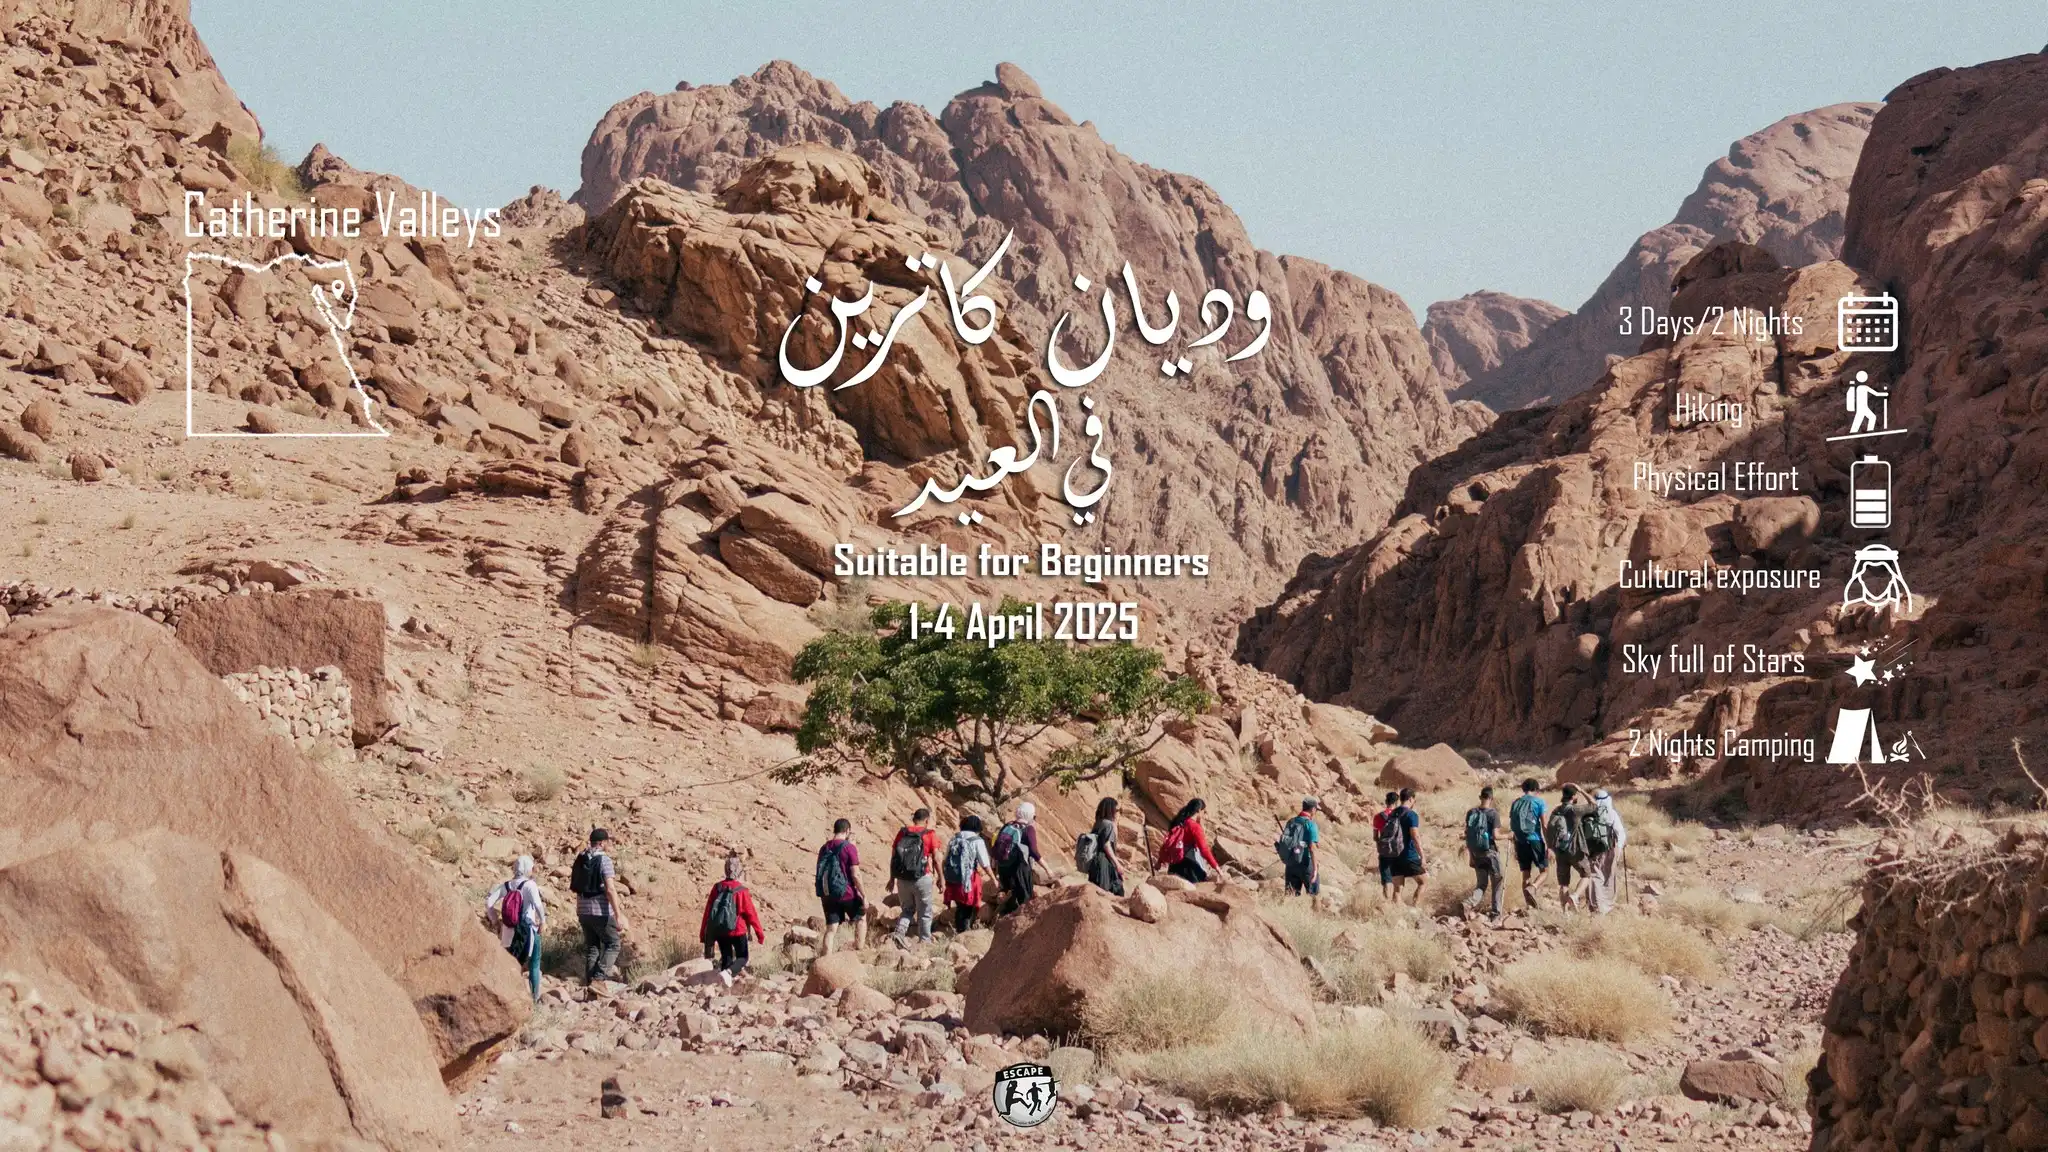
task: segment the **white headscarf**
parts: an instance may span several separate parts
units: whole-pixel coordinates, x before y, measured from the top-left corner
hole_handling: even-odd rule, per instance
[[[1016,822],[1030,824],[1035,818],[1035,805],[1028,801],[1018,804],[1016,811]]]
[[[1626,830],[1622,819],[1609,794],[1604,788],[1596,792],[1594,798],[1598,812],[1613,831],[1615,847],[1619,848],[1626,840]]]
[[[528,855],[520,855],[515,862],[515,880],[525,880],[531,877],[534,867],[534,859]]]

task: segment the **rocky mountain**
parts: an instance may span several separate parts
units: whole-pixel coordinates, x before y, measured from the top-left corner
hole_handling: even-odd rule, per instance
[[[1717,241],[1735,240],[1760,246],[1788,268],[1837,257],[1841,252],[1849,183],[1876,107],[1868,103],[1842,103],[1789,116],[1732,144],[1727,155],[1712,162],[1670,223],[1642,235],[1592,295],[1573,314],[1553,324],[1523,350],[1477,375],[1455,395],[1502,411],[1562,400],[1594,384],[1612,359],[1634,355],[1653,332],[1641,322],[1645,309],[1662,316],[1675,273],[1699,252]],[[1624,327],[1623,309],[1635,322]]]
[[[609,208],[635,179],[651,176],[688,191],[716,193],[762,155],[792,144],[822,144],[860,157],[876,178],[878,198],[899,207],[973,268],[1015,232],[1006,257],[983,288],[998,300],[1023,355],[1042,360],[1048,335],[1062,315],[1083,335],[1063,341],[1062,355],[1078,363],[1100,349],[1098,292],[1113,294],[1121,337],[1098,384],[1118,478],[1096,526],[1068,534],[1089,547],[1216,553],[1216,575],[1199,588],[1162,588],[1160,594],[1214,612],[1276,582],[1305,550],[1385,520],[1408,470],[1469,436],[1480,416],[1446,402],[1427,349],[1400,299],[1384,289],[1320,263],[1258,250],[1233,212],[1201,181],[1134,162],[1053,103],[1015,65],[1000,65],[996,80],[955,97],[938,116],[902,101],[884,109],[847,100],[834,86],[780,60],[729,84],[637,95],[617,105],[597,124],[583,157],[584,184],[573,199],[594,213]],[[1244,301],[1255,288],[1269,297],[1275,319],[1271,343],[1253,359],[1226,365],[1219,350],[1237,351],[1252,338],[1243,328],[1211,348],[1187,350],[1193,371],[1162,375],[1162,360],[1180,357],[1197,332],[1199,303],[1212,288]],[[1137,338],[1121,273],[1127,262],[1150,322],[1159,325],[1169,292],[1180,307],[1181,334],[1154,348]],[[895,439],[863,445],[868,456],[954,474],[970,460],[934,460],[940,441]],[[763,327],[788,323],[806,269],[786,269]],[[752,386],[781,403],[795,403],[765,357],[742,364]]]
[[[1283,597],[1244,626],[1238,655],[1297,683],[1310,695],[1373,710],[1411,736],[1495,745],[1584,749],[1566,772],[1605,779],[1714,768],[1755,802],[1792,810],[1843,803],[1843,772],[1759,754],[1652,753],[1634,734],[1814,738],[1825,756],[1837,707],[1867,708],[1922,753],[1879,771],[1928,770],[1956,792],[2029,797],[2012,757],[2011,739],[2039,739],[2044,721],[2029,653],[2043,644],[2040,429],[2048,395],[2048,326],[2042,323],[2038,272],[2048,215],[2048,159],[2040,140],[2048,57],[2030,56],[1919,77],[1899,87],[1876,117],[1848,199],[1846,258],[1783,271],[1762,248],[1731,242],[1692,258],[1665,308],[1678,317],[1801,316],[1803,332],[1757,337],[1707,326],[1612,365],[1594,388],[1553,409],[1509,413],[1487,432],[1416,473],[1391,527],[1359,548],[1306,561]],[[1849,526],[1847,492],[1858,447],[1826,439],[1843,431],[1845,389],[1859,370],[1890,384],[1889,421],[1907,432],[1881,446],[1893,470],[1894,524],[1882,535]],[[1840,352],[1834,320],[1837,298],[1889,289],[1903,301],[1906,337],[1898,354]],[[1749,573],[1819,573],[1807,591],[1622,587],[1620,575],[1658,566]],[[1796,473],[1796,490],[1658,491],[1640,470],[1709,472],[1744,461]],[[1845,603],[1858,551],[1875,542],[1895,547],[1916,600],[1882,608]],[[1731,668],[1630,670],[1631,652],[1690,655],[1694,646],[1737,654]],[[1842,675],[1872,644],[1912,653],[1897,678],[1874,684]],[[1673,406],[1678,396],[1743,404],[1745,420],[1692,420]]]
[[[1460,388],[1499,367],[1504,360],[1523,349],[1552,325],[1571,314],[1567,310],[1545,301],[1483,290],[1449,301],[1430,304],[1422,331],[1438,373],[1451,387]]]

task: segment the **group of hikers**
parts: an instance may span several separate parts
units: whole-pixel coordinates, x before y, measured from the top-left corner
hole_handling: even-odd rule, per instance
[[[1034,899],[1037,866],[1042,860],[1034,803],[1024,801],[990,838],[980,816],[966,814],[943,848],[929,808],[919,807],[891,839],[886,866],[898,909],[890,939],[898,947],[931,940],[943,899],[957,934],[981,922],[985,908],[1006,916]],[[1508,810],[1507,829],[1529,907],[1540,904],[1534,885],[1555,859],[1562,906],[1572,908],[1584,899],[1596,914],[1613,908],[1627,831],[1608,793],[1564,785],[1557,808],[1548,808],[1535,779],[1528,779]],[[584,982],[613,977],[628,921],[619,898],[611,833],[598,827],[570,870],[584,942]],[[824,916],[819,952],[833,953],[844,925],[856,950],[865,948],[869,901],[860,877],[862,861],[850,820],[840,817],[816,855],[813,886]],[[729,855],[705,902],[698,940],[727,985],[747,968],[750,941],[766,943],[765,931],[738,855]],[[530,856],[520,856],[512,875],[489,893],[486,918],[506,948],[525,967],[533,995],[538,998],[545,910]],[[1411,905],[1418,904],[1428,872],[1413,788],[1389,793],[1372,822],[1382,893],[1394,903],[1412,881]],[[1477,882],[1464,907],[1490,904],[1488,916],[1500,920],[1505,870],[1493,787],[1487,785],[1465,817],[1465,843]],[[1215,879],[1222,870],[1201,819],[1207,804],[1194,797],[1171,817],[1152,866],[1195,884]],[[1318,799],[1306,796],[1273,845],[1288,895],[1320,894]],[[1092,825],[1075,839],[1073,864],[1088,882],[1114,895],[1125,895],[1125,873],[1118,849],[1118,799],[1104,796],[1097,804]]]

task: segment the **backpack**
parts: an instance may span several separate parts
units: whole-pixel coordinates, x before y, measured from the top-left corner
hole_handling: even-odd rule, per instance
[[[1180,862],[1186,857],[1190,836],[1186,823],[1169,829],[1161,843],[1159,853],[1158,862],[1161,867],[1167,867]]]
[[[1612,830],[1601,811],[1597,807],[1582,820],[1581,837],[1584,843],[1585,853],[1590,856],[1601,856],[1611,851],[1614,845]]]
[[[992,857],[999,867],[1009,867],[1014,863],[1013,857],[1022,850],[1022,826],[1014,821],[1003,825],[998,833],[993,846]]]
[[[604,894],[603,871],[597,860],[598,854],[589,848],[579,853],[573,864],[569,884],[572,893],[580,897],[591,897],[600,896]]]
[[[506,890],[499,906],[498,918],[501,924],[517,927],[524,924],[525,901],[523,895],[524,880],[514,880]]]
[[[1571,817],[1561,805],[1549,818],[1549,830],[1552,849],[1561,855],[1575,857],[1579,855],[1578,836]]]
[[[1376,840],[1377,854],[1383,858],[1399,857],[1405,854],[1407,846],[1407,831],[1402,819],[1406,808],[1397,808],[1388,814]]]
[[[1100,845],[1097,837],[1092,829],[1077,836],[1074,851],[1074,865],[1076,870],[1084,874],[1088,874],[1100,853]]]
[[[708,930],[715,937],[730,937],[741,932],[737,904],[737,885],[722,882],[714,889],[708,919]]]
[[[1307,822],[1304,817],[1296,816],[1287,822],[1279,839],[1274,843],[1274,848],[1281,861],[1290,869],[1306,866],[1309,856],[1309,842],[1307,836]]]
[[[852,886],[845,866],[843,852],[838,848],[839,841],[828,841],[819,851],[815,869],[814,884],[816,895],[823,899],[838,903],[846,901],[852,894]]]
[[[1541,800],[1532,795],[1524,795],[1513,802],[1510,809],[1509,820],[1512,831],[1517,840],[1527,843],[1540,842],[1542,838],[1541,816],[1540,811]]]
[[[1469,853],[1482,857],[1492,852],[1495,846],[1493,825],[1488,818],[1492,810],[1482,807],[1475,807],[1467,811],[1465,822],[1465,840]]]
[[[968,850],[969,840],[965,834],[955,836],[949,845],[942,867],[945,883],[963,891],[969,888],[972,879],[971,870],[968,864]]]
[[[913,881],[924,875],[927,869],[924,835],[921,830],[914,832],[906,825],[898,834],[892,846],[891,861],[891,874],[895,879]]]

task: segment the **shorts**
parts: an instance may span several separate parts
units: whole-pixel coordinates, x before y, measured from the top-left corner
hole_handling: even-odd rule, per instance
[[[1559,853],[1556,857],[1557,878],[1561,886],[1569,886],[1572,882],[1575,873],[1582,879],[1591,876],[1590,862],[1583,857],[1568,857]]]
[[[1549,866],[1549,851],[1546,844],[1541,841],[1528,841],[1516,840],[1515,853],[1520,870],[1524,873],[1547,870]]]
[[[829,926],[845,923],[858,923],[864,915],[865,911],[864,901],[858,896],[842,901],[823,900],[824,922]]]
[[[1423,876],[1426,870],[1423,861],[1418,857],[1403,856],[1390,859],[1391,873],[1394,878],[1415,878]]]
[[[1394,858],[1382,856],[1378,861],[1380,882],[1383,887],[1392,883],[1393,877],[1392,869]]]

